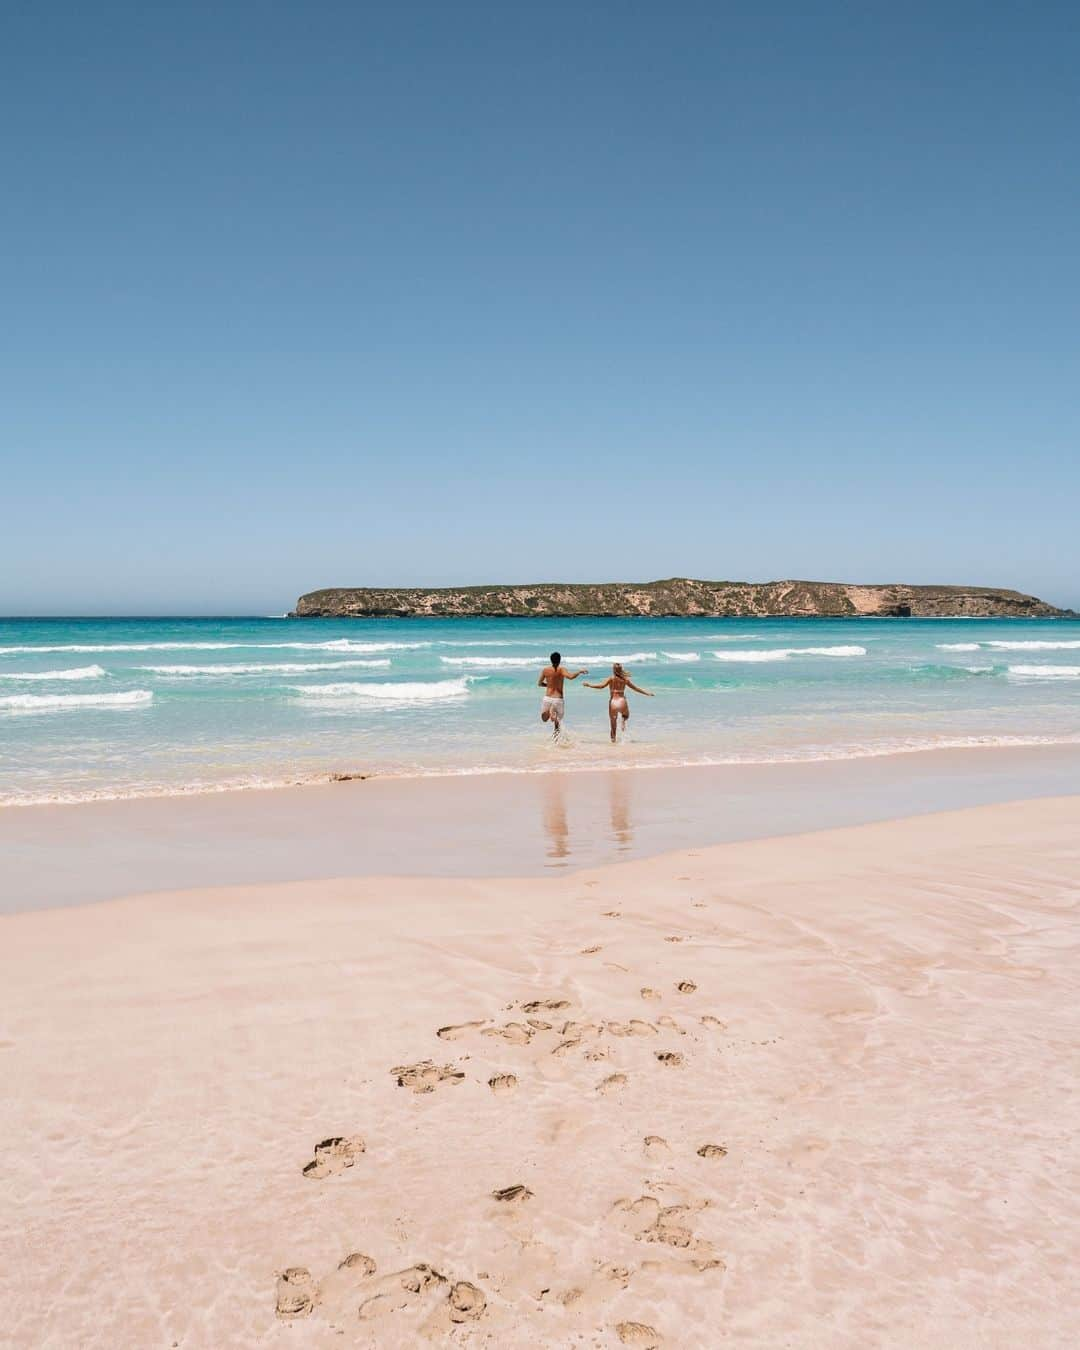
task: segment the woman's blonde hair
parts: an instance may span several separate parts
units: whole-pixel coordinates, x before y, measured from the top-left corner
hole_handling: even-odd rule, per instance
[[[617,676],[624,676],[625,673],[622,664],[619,662],[613,662],[613,673]]]

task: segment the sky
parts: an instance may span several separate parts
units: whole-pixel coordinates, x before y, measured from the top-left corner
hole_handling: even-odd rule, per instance
[[[284,612],[303,591],[334,585],[453,585],[500,581],[797,578],[1008,585],[1080,608],[1080,10],[1072,3],[933,3],[494,3],[62,3],[6,7],[0,56],[0,614],[235,614]]]

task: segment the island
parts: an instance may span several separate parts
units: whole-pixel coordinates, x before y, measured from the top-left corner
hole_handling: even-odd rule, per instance
[[[715,617],[936,617],[1073,617],[1073,611],[1061,609],[1031,595],[1008,589],[952,585],[860,584],[790,580],[758,583],[675,578],[651,582],[549,583],[438,588],[328,588],[301,595],[291,617],[344,617],[367,618],[402,617]]]

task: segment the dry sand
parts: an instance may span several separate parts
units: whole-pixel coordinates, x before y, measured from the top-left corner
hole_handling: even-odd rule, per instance
[[[2,1126],[0,1342],[19,1347],[173,1347],[457,1346],[1052,1347],[1075,1345],[1080,1233],[1078,1114],[1080,799],[1068,797],[681,853],[544,879],[316,881],[152,896],[0,919]]]

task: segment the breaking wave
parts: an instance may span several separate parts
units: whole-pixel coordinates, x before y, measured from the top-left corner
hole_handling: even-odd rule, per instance
[[[685,653],[679,653],[667,651],[661,651],[661,655],[667,659],[679,662],[695,662],[700,660],[700,653],[695,652]]]
[[[430,647],[431,642],[360,642],[349,639],[335,639],[322,642],[192,642],[175,641],[143,643],[34,645],[0,646],[0,654],[24,654],[64,652],[88,653],[202,650],[268,650],[285,649],[368,653],[399,650],[413,650]]]
[[[1080,649],[1080,640],[1009,640],[1001,639],[978,642],[950,643],[937,644],[940,650],[961,651],[974,651],[986,648],[998,650],[1030,651],[1073,650]]]
[[[403,682],[399,683],[357,682],[294,686],[295,691],[306,699],[331,701],[370,701],[388,704],[402,704],[430,702],[460,698],[467,695],[470,683],[478,677],[463,676],[457,679],[428,682]]]
[[[391,665],[390,658],[356,659],[333,662],[297,663],[251,663],[208,665],[155,665],[136,667],[142,671],[169,677],[221,677],[265,674],[305,674],[312,672],[359,668],[385,668]]]
[[[153,692],[142,690],[105,694],[36,695],[28,694],[0,697],[0,710],[30,712],[85,708],[126,708],[148,704],[153,698]]]
[[[847,645],[824,647],[764,649],[756,650],[736,650],[716,651],[712,654],[716,660],[727,662],[768,662],[783,661],[795,656],[851,657],[867,655],[867,649],[861,646]]]
[[[440,663],[452,666],[494,668],[521,668],[526,667],[541,668],[545,663],[545,658],[528,656],[521,657],[507,656],[439,656]]]
[[[1008,671],[1011,676],[1023,678],[1043,680],[1075,680],[1080,679],[1080,666],[1071,666],[1035,665],[1020,664],[1008,666]]]
[[[0,679],[20,681],[72,681],[99,678],[106,674],[105,669],[98,665],[39,672],[0,672]]]

